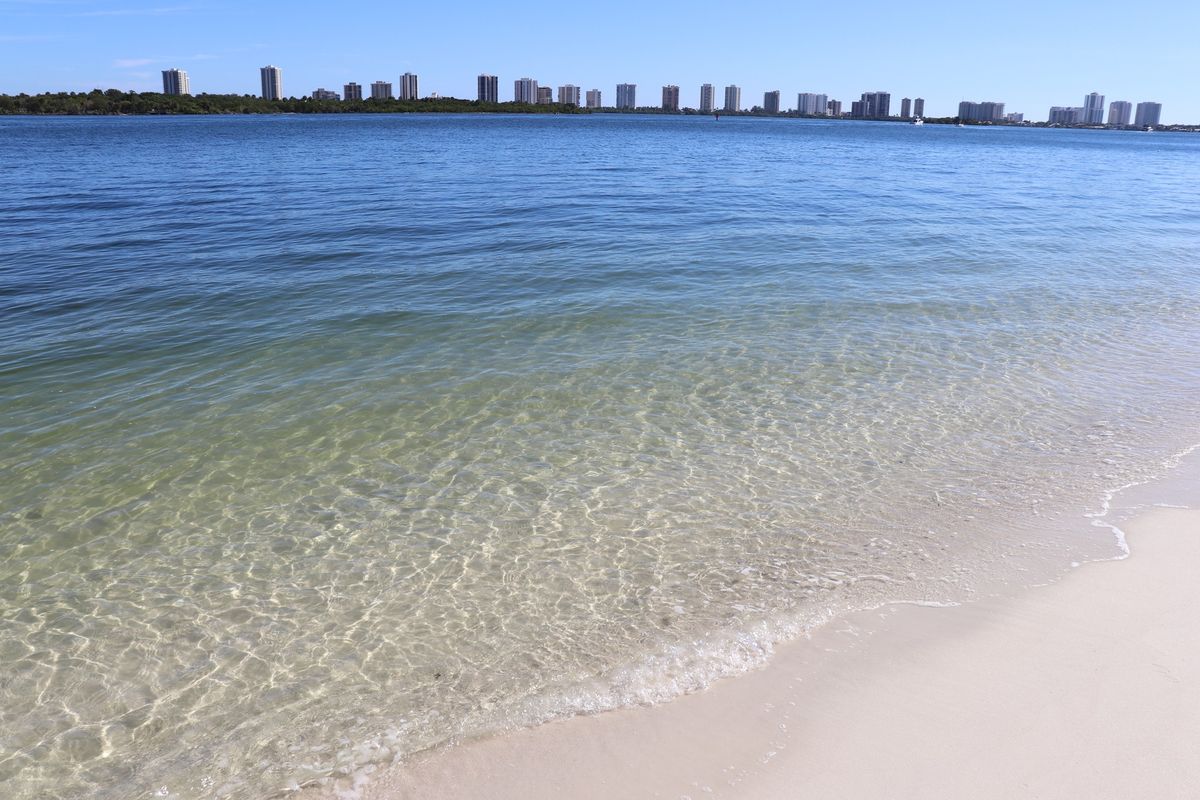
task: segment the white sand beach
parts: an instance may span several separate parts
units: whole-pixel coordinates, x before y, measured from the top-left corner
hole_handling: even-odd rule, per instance
[[[379,800],[402,798],[950,798],[1179,798],[1196,796],[1200,772],[1200,511],[1158,507],[1144,510],[1124,525],[1133,551],[1128,559],[1084,565],[1053,584],[958,607],[893,606],[832,623],[808,640],[788,645],[765,668],[664,705],[579,717],[430,753],[371,776],[364,795]]]

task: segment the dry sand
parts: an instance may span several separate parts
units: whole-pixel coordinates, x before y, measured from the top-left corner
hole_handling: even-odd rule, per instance
[[[783,647],[766,668],[661,706],[580,717],[437,751],[375,774],[365,789],[369,798],[747,798],[1200,798],[1200,511],[1157,507],[1124,524],[1134,552],[1127,560],[1084,565],[1053,585],[1029,589],[1015,596],[951,608],[895,606],[837,621],[808,640]]]

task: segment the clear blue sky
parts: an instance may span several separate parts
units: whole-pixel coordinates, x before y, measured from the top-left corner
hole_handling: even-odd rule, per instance
[[[513,79],[528,76],[552,87],[567,83],[603,90],[606,104],[614,102],[617,82],[637,83],[639,105],[658,104],[663,84],[680,84],[683,105],[697,106],[700,83],[725,84],[741,85],[744,107],[760,103],[763,91],[781,89],[785,108],[794,106],[797,91],[823,92],[848,104],[864,91],[891,91],[895,110],[901,96],[926,97],[926,115],[953,115],[960,100],[996,100],[1034,120],[1045,120],[1050,105],[1082,105],[1084,94],[1097,90],[1111,100],[1163,102],[1163,122],[1200,122],[1200,1],[1152,0],[1136,3],[1071,0],[1017,0],[979,3],[972,0],[918,0],[908,3],[867,0],[809,3],[744,0],[736,3],[690,2],[457,2],[429,4],[351,0],[323,3],[271,0],[0,0],[0,93],[89,90],[95,87],[160,91],[160,69],[176,66],[190,72],[192,92],[259,93],[258,68],[269,63],[282,67],[285,95],[306,95],[319,86],[339,91],[346,81],[392,80],[407,70],[420,75],[420,92],[474,98],[476,74],[486,72],[500,76],[501,100],[511,99]]]

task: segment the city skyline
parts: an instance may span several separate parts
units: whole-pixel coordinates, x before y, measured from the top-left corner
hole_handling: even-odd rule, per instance
[[[1108,105],[1107,121],[1104,113],[1106,96],[1093,91],[1084,97],[1083,106],[1051,106],[1046,120],[1049,124],[1130,126],[1133,104],[1128,101],[1114,101]],[[822,94],[799,93],[794,110],[782,106],[780,90],[764,92],[762,105],[746,109],[741,103],[741,87],[729,84],[725,89],[725,100],[721,110],[727,113],[757,110],[767,114],[795,113],[841,117],[841,103]],[[864,92],[851,106],[849,117],[871,119],[924,117],[924,98],[902,98],[898,114],[890,114],[891,95],[887,92]],[[1024,112],[1005,112],[1005,102],[962,100],[954,116],[962,121],[1020,123],[1026,121]],[[697,108],[680,104],[678,85],[663,85],[661,107],[663,111],[698,110],[702,113],[715,112],[712,84],[701,84]],[[513,101],[537,104],[550,104],[556,101],[552,87],[539,85],[535,79],[523,78],[514,82]],[[1162,103],[1145,101],[1138,103],[1132,124],[1137,127],[1158,127],[1161,123]],[[189,77],[186,71],[174,68],[162,71],[162,91],[166,94],[190,94]],[[281,69],[275,66],[260,67],[262,95],[265,99],[281,99]],[[616,86],[616,108],[623,111],[646,107],[636,103],[636,84],[623,83]],[[477,78],[477,101],[497,102],[497,76],[481,74]],[[400,76],[400,100],[419,100],[418,75],[407,72]],[[580,88],[572,84],[558,86],[557,103],[581,106]],[[371,84],[371,100],[393,99],[390,82],[376,81]],[[318,100],[340,100],[336,92],[318,87],[308,96]],[[352,82],[345,85],[344,99],[361,99],[360,86]],[[587,92],[587,109],[602,108],[598,89]]]
[[[323,86],[335,91],[348,82],[394,81],[405,72],[420,74],[422,94],[474,98],[476,76],[484,71],[509,80],[532,74],[554,86],[599,87],[610,97],[617,82],[637,83],[644,103],[664,85],[681,86],[680,106],[698,106],[697,86],[711,82],[717,89],[716,106],[726,85],[739,85],[746,101],[779,88],[786,106],[798,91],[821,92],[848,105],[867,87],[886,87],[894,97],[927,97],[926,116],[952,116],[963,99],[999,98],[1031,118],[1041,118],[1052,105],[1076,105],[1091,90],[1136,103],[1147,97],[1163,104],[1166,124],[1200,122],[1200,96],[1192,85],[1200,60],[1189,33],[1200,20],[1200,10],[1189,4],[1151,1],[1133,12],[1075,2],[1054,2],[1050,9],[1023,1],[1014,8],[967,9],[941,0],[903,9],[871,0],[856,8],[800,9],[751,0],[732,15],[711,7],[605,5],[567,9],[534,3],[524,14],[473,3],[448,26],[444,9],[400,8],[354,0],[339,7],[339,14],[371,23],[332,29],[321,15],[301,14],[273,0],[242,7],[186,6],[131,0],[118,4],[62,0],[53,3],[0,0],[0,92],[9,94],[108,89],[159,91],[162,70],[177,68],[190,74],[192,92],[258,94],[257,69],[266,63],[284,66],[284,94],[301,96]],[[777,30],[828,30],[834,36],[813,38],[799,51],[785,41],[764,46],[760,33],[764,18]],[[1115,59],[1097,40],[1140,45],[1136,58]],[[432,31],[404,44],[397,56],[395,29]],[[583,36],[557,37],[566,21],[579,22]],[[696,45],[719,34],[725,44],[716,49]],[[537,41],[536,47],[514,46],[517,41]]]
[[[841,102],[824,94],[800,92],[794,108],[782,103],[780,90],[764,92],[762,106],[745,107],[741,101],[741,86],[726,86],[724,106],[716,106],[712,83],[699,86],[697,106],[680,102],[680,87],[675,84],[663,85],[661,109],[668,111],[698,110],[702,113],[750,111],[756,108],[768,114],[795,112],[802,114],[841,116]],[[1084,97],[1083,105],[1076,107],[1051,106],[1046,122],[1065,124],[1158,126],[1161,122],[1162,102],[1146,101],[1138,102],[1136,121],[1130,119],[1134,107],[1131,101],[1112,101],[1105,116],[1105,95],[1093,91]],[[515,80],[512,101],[534,104],[558,103],[601,109],[600,90],[588,90],[586,105],[581,96],[581,88],[572,84],[559,85],[556,97],[551,86],[539,86],[537,79],[524,78]],[[924,117],[925,99],[904,97],[897,114],[890,114],[890,92],[867,92],[851,103],[850,118],[901,118]],[[318,86],[307,94],[287,95],[282,88],[282,70],[277,65],[260,66],[260,95],[266,99],[305,97],[321,100],[362,100],[361,86],[355,82],[346,83],[342,94]],[[968,121],[996,121],[1023,122],[1025,112],[1005,113],[1005,102],[962,100],[953,116]],[[399,77],[399,94],[393,94],[391,82],[372,81],[370,99],[420,100],[417,73],[406,72]],[[172,68],[161,71],[162,94],[192,94],[187,70]],[[481,102],[505,102],[499,96],[497,75],[478,74],[476,99]],[[637,105],[635,84],[623,83],[616,86],[616,108],[630,110],[655,106]],[[1039,121],[1035,113],[1030,121]]]
[[[1156,127],[1161,124],[1161,102],[1139,101],[1133,121],[1133,103],[1113,100],[1108,106],[1107,120],[1104,113],[1106,96],[1092,91],[1084,97],[1082,107],[1051,106],[1046,121],[1051,124]],[[761,106],[745,107],[741,100],[741,86],[730,85],[725,88],[724,112],[757,111],[768,114],[795,113],[826,116],[841,116],[841,103],[822,94],[798,93],[796,107],[783,107],[780,90],[765,91]],[[924,117],[925,98],[902,98],[897,114],[891,114],[891,93],[878,91],[861,93],[860,100],[851,102],[850,118],[881,119],[910,119]],[[556,98],[551,86],[539,86],[537,79],[524,78],[514,81],[513,102],[583,106],[580,87],[571,84],[559,85]],[[962,121],[1023,123],[1025,112],[1005,112],[1005,102],[962,100],[954,116]],[[681,105],[679,85],[669,84],[662,87],[661,111],[699,110],[703,113],[716,112],[712,85],[707,83],[700,86],[698,107]],[[162,92],[169,95],[190,94],[189,77],[186,71],[174,68],[162,71]],[[261,92],[264,99],[280,99],[282,90],[281,68],[275,66],[260,67]],[[361,87],[354,82],[344,85],[344,96],[318,86],[309,96],[317,100],[362,100]],[[616,86],[616,110],[630,110],[655,107],[636,104],[636,84],[623,83]],[[498,76],[480,73],[477,77],[477,101],[498,102]],[[407,72],[400,76],[400,100],[420,100],[417,74]],[[391,82],[376,81],[371,84],[371,100],[394,100]],[[599,90],[588,90],[585,108],[602,108]]]

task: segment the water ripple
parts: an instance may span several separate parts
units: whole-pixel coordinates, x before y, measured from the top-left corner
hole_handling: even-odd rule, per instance
[[[775,642],[844,609],[892,599],[960,599],[988,581],[1110,545],[1068,525],[1107,488],[1153,472],[1196,433],[1200,399],[1199,146],[1188,137],[901,126],[734,119],[414,117],[0,120],[0,131],[24,167],[0,201],[0,712],[0,781],[12,798],[71,797],[263,797],[462,737],[569,714],[667,698],[762,662]]]

